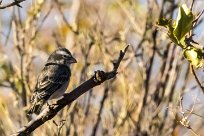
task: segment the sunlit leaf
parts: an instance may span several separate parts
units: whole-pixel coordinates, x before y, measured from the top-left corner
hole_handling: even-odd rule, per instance
[[[175,25],[175,29],[174,29],[173,33],[179,42],[180,44],[180,40],[192,29],[193,21],[193,16],[192,12],[188,9],[186,5],[185,4],[181,6],[180,5],[178,14]]]
[[[173,42],[178,45],[179,45],[179,41],[178,43],[177,39],[173,33],[174,29],[173,24],[172,26],[171,20],[165,19],[166,18],[161,18],[157,21],[157,25],[162,26],[166,28],[167,28],[168,31],[167,34],[171,40]]]
[[[203,63],[202,62],[202,50],[188,45],[186,38],[187,34],[189,33],[193,26],[193,15],[190,9],[184,4],[185,5],[180,6],[179,9],[177,18],[175,22],[173,24],[172,21],[164,18],[160,18],[157,22],[157,25],[167,28],[167,33],[172,42],[173,42],[177,45],[179,45],[182,49],[183,47],[183,54],[186,59],[194,66],[197,68],[201,67]]]
[[[171,23],[171,20],[165,19],[166,18],[161,18],[157,21],[157,25],[162,26],[168,29],[168,35],[172,42],[173,42],[183,48],[186,48],[187,46],[185,42],[185,37],[188,32],[192,29],[193,21],[193,16],[192,12],[188,9],[186,5],[185,4],[181,6],[180,5],[178,15],[175,23]]]
[[[202,58],[202,50],[201,49],[197,49],[193,47],[188,47],[190,48],[185,49],[183,52],[184,57],[194,66],[197,68],[201,67],[203,65]]]

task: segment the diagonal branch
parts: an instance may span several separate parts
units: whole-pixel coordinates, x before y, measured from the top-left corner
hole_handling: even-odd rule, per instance
[[[191,69],[195,79],[196,79],[196,81],[199,86],[203,92],[204,94],[204,88],[198,78],[194,69],[193,65],[191,65]]]
[[[14,2],[9,3],[2,6],[0,6],[0,9],[3,9],[14,6],[17,6],[22,8],[23,7],[19,4],[22,2],[27,0],[14,0]],[[2,1],[1,0],[1,2],[2,2]]]
[[[70,104],[80,96],[91,89],[92,88],[99,85],[107,80],[114,78],[116,76],[117,72],[119,66],[121,61],[122,61],[127,50],[129,46],[127,46],[124,51],[120,51],[119,57],[117,61],[113,63],[114,66],[112,71],[108,72],[100,71],[96,71],[94,75],[88,80],[79,86],[69,93],[64,94],[64,97],[60,99],[54,104],[50,105],[49,107],[42,111],[42,113],[37,116],[36,119],[32,120],[25,126],[18,130],[19,131],[11,136],[24,136],[28,135],[32,132],[37,128],[44,124],[47,121],[51,119],[62,109],[66,106]]]

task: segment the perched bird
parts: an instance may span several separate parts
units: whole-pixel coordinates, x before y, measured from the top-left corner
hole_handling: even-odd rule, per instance
[[[53,52],[49,57],[46,63],[37,80],[37,81],[31,100],[32,104],[29,110],[28,109],[28,114],[33,114],[31,113],[39,114],[43,105],[49,100],[52,99],[58,98],[62,96],[68,87],[71,74],[70,65],[77,62],[70,52],[70,51],[65,48],[59,48]]]

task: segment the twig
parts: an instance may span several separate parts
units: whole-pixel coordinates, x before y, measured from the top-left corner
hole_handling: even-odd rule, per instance
[[[191,1],[190,10],[192,11],[195,0],[193,0]]]
[[[197,83],[203,92],[204,94],[204,88],[198,78],[195,72],[193,65],[191,65],[191,70],[194,76],[194,78],[195,78]]]
[[[191,112],[191,114],[197,116],[201,118],[204,118],[204,116],[198,114],[193,112]],[[188,109],[185,110],[188,111],[190,114],[190,110]]]
[[[195,26],[203,13],[204,13],[204,8],[196,17],[193,22],[193,26]]]
[[[6,4],[2,6],[0,6],[0,9],[3,9],[14,6],[17,6],[22,8],[21,4],[20,6],[19,4],[24,1],[27,1],[25,0],[14,0],[14,2]]]
[[[99,124],[101,120],[101,116],[104,105],[106,100],[108,96],[108,93],[109,87],[107,86],[104,91],[104,94],[102,99],[101,102],[98,114],[97,115],[97,120],[93,128],[91,136],[96,136],[97,131],[99,126]]]
[[[199,136],[191,126],[190,123],[190,117],[192,114],[194,110],[195,100],[194,103],[192,107],[189,111],[189,113],[187,113],[186,117],[185,114],[186,114],[183,110],[183,106],[182,102],[183,100],[183,96],[180,96],[180,107],[179,105],[180,110],[181,111],[179,111],[175,114],[175,118],[178,123],[184,127],[191,130],[191,131],[194,135]]]
[[[44,17],[43,16],[42,20],[34,32],[34,33],[29,41],[28,45],[30,45],[35,39],[37,35],[41,29],[46,19],[47,19],[51,12],[53,8],[53,5],[51,5],[51,6],[48,10]]]
[[[11,88],[11,86],[9,85],[5,85],[7,84],[0,83],[0,87]]]
[[[65,121],[67,120],[62,120],[58,123],[57,124],[55,120],[53,120],[53,122],[57,127],[57,136],[60,136],[60,133],[62,128],[65,124]]]
[[[201,136],[197,134],[194,129],[190,128],[189,128],[194,135],[197,136]]]
[[[137,23],[136,25],[135,19],[124,5],[121,1],[117,0],[116,2],[122,10],[127,17],[127,18],[130,22],[135,32],[139,34],[139,35],[143,35],[141,34],[143,33],[141,28],[140,30]]]
[[[18,130],[19,131],[11,136],[24,136],[28,135],[32,132],[37,128],[44,124],[47,121],[51,119],[62,109],[66,106],[70,104],[80,96],[92,88],[99,85],[107,80],[114,78],[116,76],[118,68],[129,46],[127,46],[124,51],[120,51],[120,54],[118,60],[114,63],[113,64],[114,66],[112,71],[108,72],[100,71],[96,71],[94,75],[88,80],[79,86],[69,93],[64,94],[64,97],[60,99],[54,104],[51,105],[44,110],[33,120],[28,123],[27,126],[25,126]]]
[[[57,8],[62,17],[63,20],[66,25],[70,30],[76,34],[78,34],[78,30],[74,30],[73,28],[69,23],[63,13],[62,7],[61,6],[62,4],[57,0],[55,0],[56,5],[57,3]]]
[[[11,35],[12,27],[12,19],[9,23],[9,29],[6,35],[6,40],[5,38],[4,46],[6,46],[8,44],[10,35]],[[15,12],[15,10],[13,8],[12,18],[14,18]]]

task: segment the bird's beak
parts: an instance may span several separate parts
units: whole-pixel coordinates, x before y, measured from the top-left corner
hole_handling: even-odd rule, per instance
[[[70,60],[71,63],[77,63],[77,61],[73,56]]]

